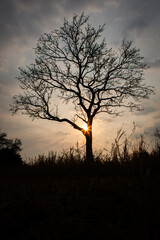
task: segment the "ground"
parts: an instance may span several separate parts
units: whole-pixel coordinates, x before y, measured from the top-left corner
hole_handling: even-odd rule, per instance
[[[158,240],[160,236],[160,185],[159,162],[155,160],[155,163],[146,165],[141,169],[141,164],[135,166],[131,163],[120,164],[116,163],[109,163],[105,165],[100,163],[96,163],[91,166],[83,164],[74,164],[56,167],[52,166],[21,166],[8,168],[4,167],[0,167],[0,238],[16,240],[35,239],[39,240],[43,239],[70,240],[84,239],[133,240],[148,240],[146,239]]]

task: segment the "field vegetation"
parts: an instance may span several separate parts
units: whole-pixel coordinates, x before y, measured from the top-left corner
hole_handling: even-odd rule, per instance
[[[73,148],[60,154],[50,152],[48,156],[40,155],[36,158],[31,160],[30,164],[8,165],[1,164],[0,171],[0,239],[10,239],[14,240],[27,239],[48,240],[52,239],[61,240],[93,239],[124,240],[158,240],[160,235],[160,145],[158,141],[160,137],[158,129],[156,133],[157,142],[155,146],[152,150],[147,150],[143,136],[132,152],[129,139],[125,139],[120,147],[120,140],[123,135],[123,131],[119,131],[114,143],[110,154],[96,153],[92,163],[85,162],[85,154],[78,148]]]

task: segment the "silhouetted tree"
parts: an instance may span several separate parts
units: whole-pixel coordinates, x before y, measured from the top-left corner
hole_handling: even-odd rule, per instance
[[[22,160],[20,155],[19,153],[21,150],[21,144],[22,146],[21,140],[16,138],[15,140],[9,139],[7,138],[7,134],[0,131],[0,165],[11,166],[16,165],[20,165],[22,164]]]
[[[26,69],[20,68],[20,75],[18,79],[20,82],[20,86],[24,93],[14,97],[14,102],[11,109],[14,114],[19,110],[22,110],[32,118],[38,118],[61,122],[66,122],[76,129],[82,132],[86,139],[86,158],[88,161],[93,159],[92,146],[92,126],[94,117],[99,113],[118,114],[120,107],[126,107],[132,109],[136,108],[139,109],[139,99],[149,98],[149,95],[153,93],[152,87],[148,86],[143,83],[143,70],[149,67],[143,61],[143,57],[140,56],[140,51],[132,46],[132,42],[123,40],[118,53],[114,52],[112,48],[108,48],[105,39],[100,41],[101,35],[105,26],[99,26],[98,30],[90,26],[88,22],[89,18],[83,14],[79,17],[75,15],[71,24],[65,19],[63,26],[58,29],[51,32],[40,37],[35,50],[36,58],[35,63],[30,65]],[[72,102],[75,110],[74,120],[68,118],[67,112],[67,117],[60,117],[53,97],[57,96],[57,92],[60,99],[65,103]],[[88,130],[86,130],[75,122],[78,118],[87,124]]]

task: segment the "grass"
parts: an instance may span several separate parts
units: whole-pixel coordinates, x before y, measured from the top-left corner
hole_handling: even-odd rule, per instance
[[[139,148],[130,154],[126,147],[120,151],[116,151],[116,145],[111,157],[100,154],[95,157],[95,161],[91,164],[87,164],[82,153],[72,148],[69,152],[64,152],[61,156],[51,152],[48,157],[40,156],[29,165],[6,167],[0,167],[0,239],[10,239],[15,240],[26,239],[47,240],[54,239],[59,240],[96,239],[96,240],[103,239],[114,240],[118,239],[129,240],[158,240],[160,236],[160,152],[159,145],[153,150],[148,153],[141,141]]]

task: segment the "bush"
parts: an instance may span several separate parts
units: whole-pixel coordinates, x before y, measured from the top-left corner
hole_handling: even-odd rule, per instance
[[[21,156],[20,157],[21,145],[22,145],[21,140],[16,138],[15,140],[9,139],[7,138],[7,134],[5,133],[0,132],[0,165],[7,166],[23,165],[22,164],[23,162]]]

